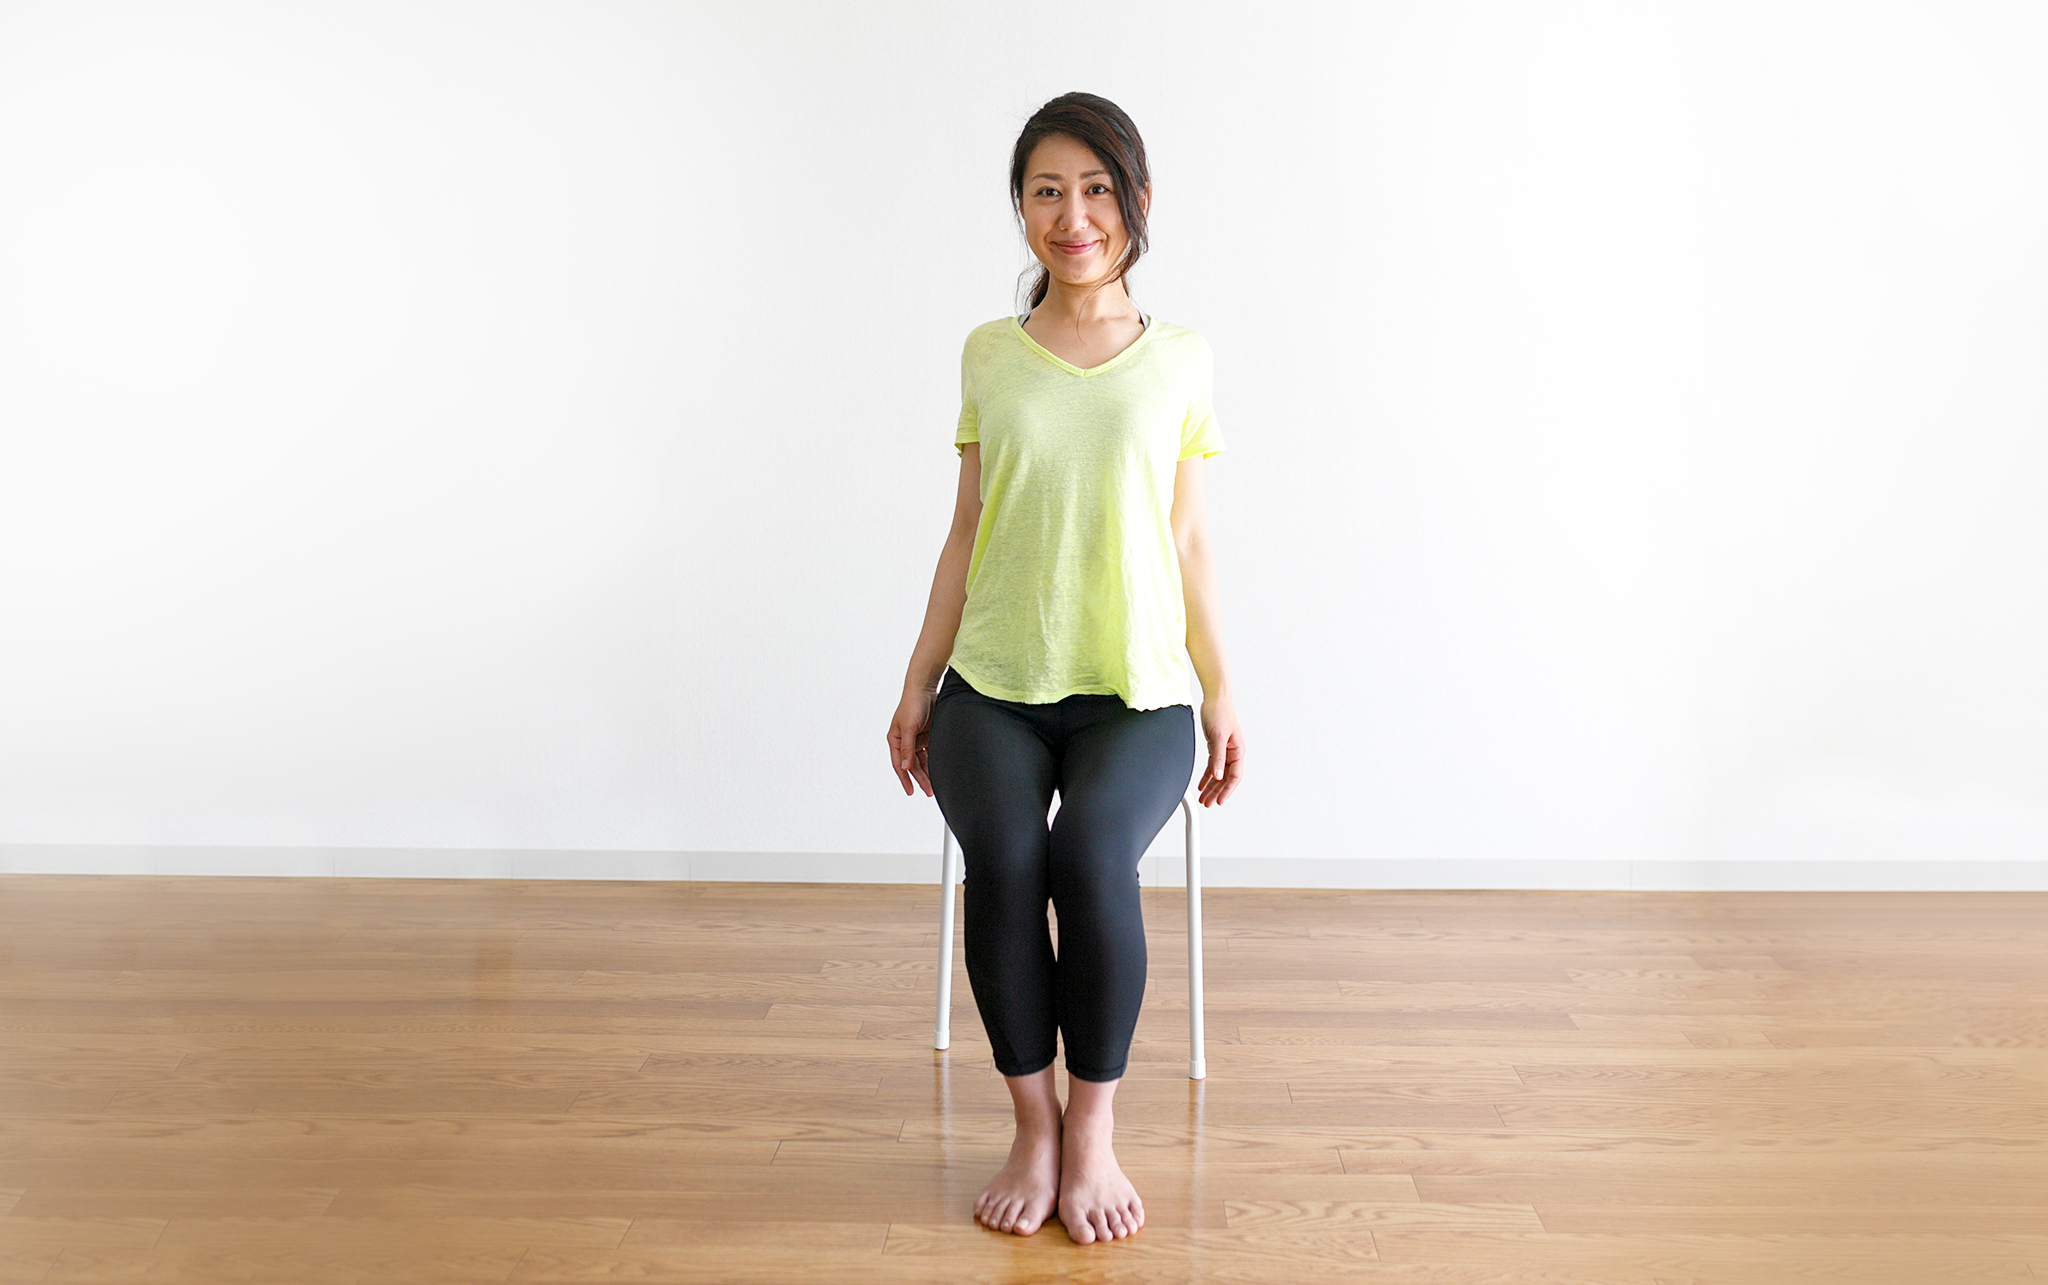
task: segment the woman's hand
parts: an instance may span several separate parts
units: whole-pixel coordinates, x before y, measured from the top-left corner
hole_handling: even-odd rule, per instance
[[[1206,807],[1223,803],[1241,780],[1244,754],[1244,742],[1232,701],[1227,696],[1205,699],[1201,715],[1202,728],[1209,750],[1208,763],[1199,781],[1199,801]]]
[[[888,734],[892,765],[907,795],[914,795],[913,778],[929,798],[933,793],[929,780],[926,760],[930,718],[935,693],[921,688],[907,688],[890,727]]]

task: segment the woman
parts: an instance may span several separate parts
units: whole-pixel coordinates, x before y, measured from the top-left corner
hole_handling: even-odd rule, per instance
[[[1028,121],[1013,151],[1010,190],[1030,248],[1041,264],[1026,314],[977,326],[963,350],[957,505],[889,737],[893,766],[907,795],[915,782],[936,799],[964,854],[966,964],[977,1007],[1015,1104],[1016,1134],[1008,1161],[977,1199],[975,1216],[988,1227],[1030,1236],[1054,1211],[1077,1243],[1126,1237],[1144,1224],[1143,1205],[1112,1151],[1112,1097],[1125,1068],[1147,970],[1137,863],[1186,792],[1196,748],[1183,653],[1192,660],[1204,693],[1200,723],[1210,756],[1199,786],[1203,805],[1221,804],[1240,781],[1244,751],[1225,668],[1202,508],[1201,461],[1223,448],[1211,407],[1211,352],[1200,334],[1136,310],[1124,279],[1144,248],[1151,188],[1139,133],[1119,107],[1093,94],[1070,93],[1050,101]],[[1062,1111],[1052,1070],[1056,1031],[1064,1037],[1070,1099]],[[1057,959],[1047,930],[1048,897],[1059,922]],[[1050,827],[1045,820],[1056,790],[1061,808]]]

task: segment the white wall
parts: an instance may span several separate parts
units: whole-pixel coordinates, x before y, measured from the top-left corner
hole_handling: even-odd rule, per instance
[[[929,850],[937,811],[898,792],[882,744],[950,508],[960,341],[1008,308],[1024,257],[1005,200],[1007,148],[1036,104],[1075,87],[1118,100],[1144,130],[1155,167],[1154,248],[1133,281],[1142,307],[1210,336],[1229,451],[1209,465],[1226,626],[1252,758],[1243,792],[1206,821],[1218,859],[1524,862],[1537,883],[1573,862],[2042,862],[2048,838],[2048,11],[2035,4],[1448,5],[1092,5],[1081,29],[1018,6],[944,4],[13,4],[0,7],[0,846],[165,845],[881,854]]]

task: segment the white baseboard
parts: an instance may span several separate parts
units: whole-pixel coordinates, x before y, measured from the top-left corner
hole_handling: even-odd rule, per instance
[[[934,883],[939,878],[939,854],[646,852],[642,851],[150,846],[0,844],[0,873],[199,875],[867,883]],[[1423,860],[1285,857],[1206,857],[1202,880],[1206,888],[1242,887],[1419,890],[1490,889],[1653,891],[2048,891],[2048,861],[1679,861]],[[1177,853],[1153,853],[1140,866],[1144,886],[1184,886],[1184,862]]]

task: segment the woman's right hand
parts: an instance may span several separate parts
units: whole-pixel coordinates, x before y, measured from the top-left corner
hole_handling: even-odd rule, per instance
[[[929,798],[933,793],[928,776],[927,753],[930,717],[936,693],[919,688],[906,689],[888,733],[892,765],[907,795],[914,794],[913,777]]]

